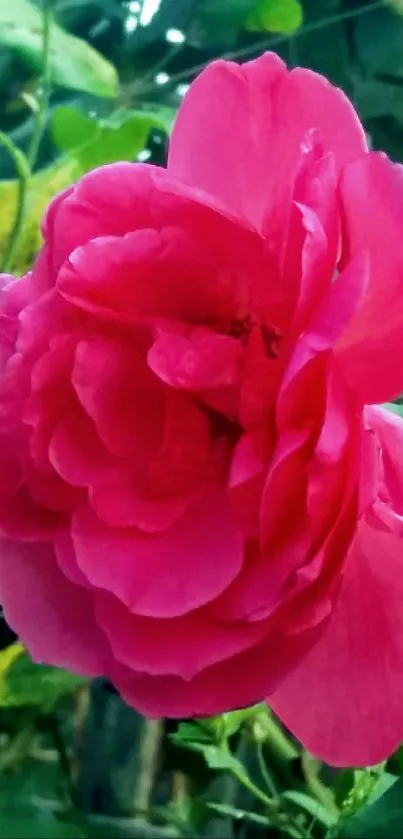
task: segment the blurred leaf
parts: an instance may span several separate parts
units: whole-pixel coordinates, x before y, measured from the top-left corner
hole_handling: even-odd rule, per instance
[[[140,817],[136,818],[116,817],[97,814],[91,814],[91,816],[84,816],[81,812],[77,816],[78,823],[82,828],[87,839],[122,839],[166,839],[183,835],[175,826],[169,824],[162,826],[156,824],[151,821],[155,811],[150,812],[150,821]],[[169,808],[160,808],[166,810]]]
[[[327,828],[332,827],[337,821],[337,817],[323,806],[320,802],[306,793],[295,790],[290,790],[282,793],[282,797],[296,805],[298,808],[302,809]]]
[[[35,818],[27,818],[11,817],[0,815],[0,836],[9,839],[80,839],[85,836],[82,831],[76,827],[49,817]]]
[[[383,407],[388,410],[402,417],[403,417],[403,404],[388,403],[384,403]]]
[[[403,822],[403,778],[400,778],[380,797],[373,803],[365,807],[348,819],[341,820],[331,832],[330,836],[339,839],[380,839],[395,839],[403,834],[402,830]]]
[[[259,0],[255,8],[253,8],[247,16],[244,25],[247,30],[252,32],[265,31],[284,34],[291,34],[300,28],[303,20],[303,10],[299,0]]]
[[[75,180],[78,174],[76,161],[72,158],[62,158],[51,166],[39,172],[31,179],[27,199],[27,212],[24,222],[23,233],[20,250],[15,268],[16,273],[22,273],[30,267],[41,243],[40,223],[44,212],[50,200],[55,194]],[[4,247],[16,212],[18,185],[17,180],[0,181],[0,255]]]
[[[18,642],[11,644],[0,652],[0,704],[2,695],[6,671],[17,658],[24,653],[24,648],[22,644]]]
[[[340,807],[344,804],[354,786],[355,780],[355,774],[353,769],[347,768],[337,773],[333,783],[332,788],[335,800],[337,806]]]
[[[256,0],[212,0],[201,0],[198,9],[197,20],[190,35],[191,42],[196,46],[205,46],[213,44],[229,44],[235,40],[246,18],[256,5]]]
[[[384,0],[385,3],[391,8],[399,14],[403,15],[403,0]]]
[[[368,800],[369,804],[371,804],[379,798],[391,788],[397,779],[397,776],[389,772],[384,771],[379,777],[371,794]]]
[[[403,73],[402,51],[403,21],[401,17],[392,13],[387,7],[374,10],[357,18],[354,24],[353,34],[356,56],[362,68],[364,77],[377,76],[382,82],[384,74],[389,78],[402,79]]]
[[[85,91],[101,97],[116,97],[118,90],[118,78],[114,66],[85,41],[66,32],[56,22],[52,22],[50,37],[50,60],[51,76],[54,83],[66,87]],[[42,38],[43,22],[40,8],[26,0],[0,0],[0,42],[11,49],[27,65],[36,71],[40,71],[42,64]]]
[[[75,690],[87,680],[58,668],[42,665],[34,664],[26,652],[20,649],[1,674],[0,691],[0,706],[9,707],[38,706],[45,711],[50,709],[59,699]],[[22,647],[17,644],[12,647]]]
[[[166,133],[167,118],[165,113],[161,119],[157,112],[141,111],[123,111],[108,119],[99,119],[86,115],[71,107],[61,106],[55,109],[52,119],[51,128],[54,142],[62,151],[74,156],[77,162],[79,174],[84,173],[95,167],[122,160],[135,160],[138,155],[146,146],[150,130],[156,128]]]

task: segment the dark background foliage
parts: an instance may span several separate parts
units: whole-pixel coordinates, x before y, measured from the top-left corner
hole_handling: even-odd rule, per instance
[[[39,219],[51,195],[92,167],[118,159],[147,160],[163,165],[172,121],[188,85],[203,66],[215,57],[251,58],[273,48],[291,65],[302,64],[326,75],[350,95],[363,120],[373,147],[383,149],[394,159],[403,161],[403,0],[159,0],[55,0],[51,5],[50,94],[45,111],[42,49],[43,7],[40,0],[0,0],[0,131],[7,140],[0,142],[0,259],[10,253],[10,240],[15,243],[13,269],[20,272],[30,265],[40,242]],[[209,722],[181,724],[145,720],[122,702],[108,683],[99,679],[92,684],[62,671],[33,665],[0,617],[0,839],[143,837],[193,836],[262,839],[284,835],[299,837],[403,837],[403,755],[400,750],[381,767],[337,771],[321,764],[303,750],[264,707]],[[15,159],[7,147],[10,141],[30,158],[31,172],[23,198],[24,224],[15,224],[22,195]],[[40,141],[37,153],[31,155],[33,135]],[[38,133],[38,108],[45,120]]]

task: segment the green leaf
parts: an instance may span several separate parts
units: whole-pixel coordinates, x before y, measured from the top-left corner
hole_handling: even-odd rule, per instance
[[[71,107],[59,106],[54,111],[51,123],[51,129],[54,142],[62,151],[75,158],[77,162],[79,174],[83,174],[95,167],[121,160],[135,160],[137,156],[146,146],[150,130],[155,128],[166,133],[167,119],[166,113],[161,117],[157,112],[137,110],[123,111],[108,119],[99,119],[86,115]]]
[[[260,0],[247,16],[244,26],[248,31],[255,32],[266,31],[283,34],[291,34],[298,30],[302,23],[303,19],[303,10],[299,0]]]
[[[170,739],[175,745],[187,748],[194,748],[194,744],[201,743],[212,744],[212,732],[209,730],[196,723],[190,722],[179,723],[178,730],[170,735]]]
[[[27,818],[7,816],[0,815],[0,836],[9,839],[81,839],[85,836],[78,827],[62,822],[50,817],[34,818]]]
[[[78,687],[86,682],[84,678],[54,667],[34,664],[26,652],[13,659],[3,675],[1,685],[0,706],[11,707],[36,706],[47,712],[60,699],[64,696],[75,691]]]
[[[50,69],[53,83],[67,88],[81,90],[101,97],[114,98],[118,91],[118,78],[114,66],[85,41],[68,33],[53,20],[50,32]],[[26,0],[0,0],[0,42],[10,49],[29,67],[38,72],[42,69],[42,42],[43,20],[40,8]]]
[[[209,0],[201,0],[198,9],[197,21],[191,36],[191,41],[198,47],[216,44],[228,45],[236,39],[246,18],[256,5],[256,0]]]
[[[384,0],[385,4],[395,11],[397,13],[401,15],[403,15],[403,0]]]
[[[296,805],[298,808],[302,809],[327,828],[331,827],[337,822],[337,817],[323,806],[320,802],[305,793],[295,790],[291,790],[283,792],[282,797]]]
[[[401,777],[380,797],[373,803],[367,806],[351,817],[340,821],[332,831],[330,835],[336,839],[359,839],[394,839],[402,835],[403,815],[403,777]]]
[[[218,746],[199,743],[189,744],[188,747],[202,754],[209,768],[215,770],[229,770],[238,774],[240,773],[245,774],[241,763],[230,752]]]
[[[228,769],[235,772],[243,771],[242,765],[226,748],[216,744],[214,741],[218,734],[216,726],[216,720],[222,719],[219,717],[215,718],[209,718],[198,723],[181,723],[177,731],[169,737],[175,744],[199,753],[203,756],[208,767],[212,769]]]
[[[368,800],[368,803],[371,804],[387,792],[393,785],[397,781],[397,776],[389,772],[384,771],[378,778]]]

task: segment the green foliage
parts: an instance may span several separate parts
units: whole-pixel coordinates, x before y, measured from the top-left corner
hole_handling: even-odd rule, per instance
[[[244,24],[246,29],[252,32],[266,31],[276,33],[292,34],[301,26],[303,19],[303,10],[299,0],[260,0],[247,16]]]
[[[50,817],[35,818],[5,817],[0,815],[0,836],[10,839],[80,839],[85,836],[82,831],[75,826],[62,822]]]
[[[16,644],[0,654],[0,707],[21,707],[32,706],[46,712],[50,710],[62,697],[76,690],[80,685],[85,684],[86,680],[62,669],[43,665],[34,664],[24,649],[20,644]]]
[[[332,832],[330,836],[335,839],[380,839],[395,839],[403,834],[403,778],[400,778],[382,795],[373,803],[359,811],[350,818],[342,820]]]
[[[62,157],[52,165],[40,171],[31,178],[28,189],[27,201],[21,241],[14,269],[18,273],[22,273],[30,267],[41,243],[40,223],[47,205],[54,195],[73,181],[78,176],[77,164],[74,158]],[[18,181],[14,180],[0,181],[0,257],[4,252],[5,246],[13,219],[17,210],[18,196]]]
[[[315,800],[312,796],[298,790],[287,790],[282,795],[283,799],[293,803],[300,809],[304,810],[312,817],[326,828],[330,828],[337,823],[337,817],[320,803],[319,801]]]
[[[71,35],[61,28],[56,22],[52,22],[50,40],[50,69],[53,82],[64,87],[85,91],[101,97],[116,97],[118,90],[118,78],[115,68],[85,41]],[[34,70],[40,70],[41,66],[43,21],[41,11],[37,6],[27,0],[0,0],[0,42],[12,50],[26,65]]]
[[[51,124],[53,138],[56,145],[76,161],[78,175],[98,166],[122,160],[135,160],[138,154],[145,148],[150,132],[153,128],[165,133],[169,124],[165,110],[160,117],[158,111],[142,111],[122,110],[107,119],[93,117],[67,106],[59,106],[54,111]]]
[[[256,4],[256,0],[234,0],[230,3],[226,0],[202,0],[199,7],[196,31],[197,35],[196,43],[201,46],[205,44],[212,43],[225,44],[233,42],[247,17]]]
[[[209,42],[227,43],[232,41],[243,27],[252,32],[268,32],[289,34],[297,30],[302,23],[303,12],[300,0],[230,0],[202,0],[198,10],[198,21],[199,39],[202,43]]]

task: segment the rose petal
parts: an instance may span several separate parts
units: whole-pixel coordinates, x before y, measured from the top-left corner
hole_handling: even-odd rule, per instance
[[[138,674],[130,678],[118,677],[114,680],[117,687],[127,702],[147,716],[186,717],[212,715],[221,713],[231,708],[244,707],[258,702],[277,684],[293,665],[300,661],[317,638],[317,629],[290,639],[279,633],[274,632],[267,638],[250,649],[205,669],[190,680],[184,680],[177,676],[150,676],[146,674]]]
[[[403,222],[403,167],[391,163],[384,155],[370,153],[346,167],[341,180],[340,193],[343,204],[345,247],[344,259],[364,250],[368,251],[370,280],[366,297],[360,309],[339,341],[338,355],[345,377],[363,403],[373,403],[392,399],[403,391],[403,366],[390,361],[400,355],[403,324],[403,311],[401,303],[403,291],[403,246],[401,234]]]
[[[186,615],[165,620],[159,620],[131,614],[126,607],[115,598],[105,593],[98,596],[96,602],[96,612],[100,625],[107,635],[116,658],[131,669],[159,676],[164,675],[179,676],[187,680],[207,667],[249,648],[263,637],[266,631],[264,626],[244,623],[226,624],[219,620],[215,621],[201,610]]]
[[[2,540],[0,554],[0,598],[7,621],[27,647],[34,660],[51,664],[93,677],[104,673],[109,655],[107,644],[95,621],[91,599],[85,591],[69,582],[58,568],[52,546],[44,543],[28,544]]]
[[[282,61],[272,53],[268,53],[242,66],[226,61],[213,62],[196,80],[182,103],[172,134],[168,164],[169,172],[190,185],[196,186],[217,197],[236,212],[247,218],[260,228],[266,211],[273,208],[278,219],[283,221],[284,199],[288,201],[290,178],[299,156],[301,141],[310,129],[317,127],[325,150],[334,150],[337,168],[366,150],[365,134],[351,105],[341,91],[333,87],[322,77],[309,71],[297,69],[288,74]]]
[[[123,601],[133,613],[153,617],[175,617],[198,607],[215,597],[231,582],[241,569],[243,558],[243,541],[233,522],[226,497],[209,492],[205,500],[193,509],[189,509],[169,530],[158,536],[146,536],[135,530],[112,529],[103,524],[89,507],[82,507],[73,514],[72,533],[79,567],[94,586],[107,589]]]
[[[403,582],[401,540],[393,534],[380,531],[365,521],[360,527],[349,553],[340,596],[326,631],[299,668],[269,698],[270,704],[286,725],[311,752],[331,765],[346,766],[374,765],[388,757],[403,739],[403,719],[401,711],[401,696],[403,689]]]

